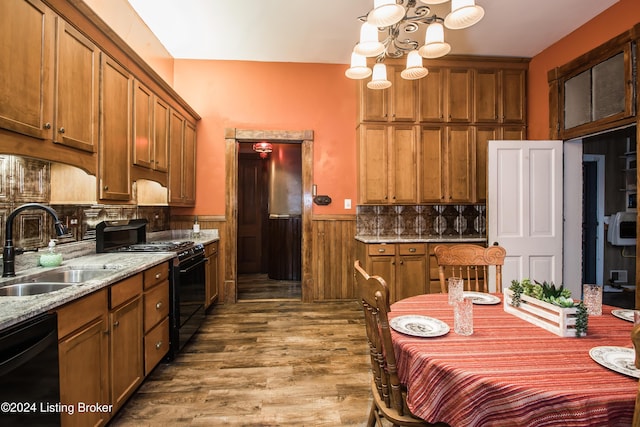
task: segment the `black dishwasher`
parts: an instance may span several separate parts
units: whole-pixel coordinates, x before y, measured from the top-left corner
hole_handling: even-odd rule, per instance
[[[44,314],[0,331],[0,425],[53,426],[60,426],[60,413],[58,407],[60,401],[58,353],[57,320],[56,314]]]

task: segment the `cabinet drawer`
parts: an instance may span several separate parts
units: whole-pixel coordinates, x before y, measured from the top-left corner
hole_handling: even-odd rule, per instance
[[[167,317],[144,337],[144,342],[145,376],[149,374],[153,369],[167,353],[169,348],[169,319]]]
[[[208,257],[218,252],[218,242],[215,242],[205,246],[205,256]]]
[[[168,279],[169,273],[169,267],[168,263],[163,263],[149,269],[144,272],[144,289],[148,289],[161,282]]]
[[[70,333],[84,326],[93,320],[102,316],[106,313],[107,305],[107,289],[105,288],[66,305],[57,310],[58,326],[58,337],[61,339]]]
[[[146,333],[160,321],[169,315],[169,282],[166,281],[144,293],[144,329]]]
[[[369,244],[368,247],[368,256],[384,256],[395,255],[395,251],[396,247],[392,244]]]
[[[408,243],[398,244],[399,254],[402,255],[426,255],[426,244],[422,243],[414,243],[416,244]]]
[[[138,295],[142,292],[143,284],[143,278],[142,274],[138,274],[111,286],[110,291],[110,308],[114,308],[131,299]]]

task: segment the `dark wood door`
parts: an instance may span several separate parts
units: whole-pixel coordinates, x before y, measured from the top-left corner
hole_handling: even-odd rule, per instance
[[[261,159],[255,154],[240,154],[238,164],[238,274],[257,273],[266,273],[268,264],[266,246],[267,242],[265,237],[268,214],[268,169],[269,159]]]

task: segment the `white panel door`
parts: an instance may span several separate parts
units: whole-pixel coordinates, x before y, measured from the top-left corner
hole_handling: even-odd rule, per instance
[[[503,288],[507,288],[514,279],[529,278],[540,282],[551,281],[558,284],[562,283],[563,177],[563,141],[489,141],[488,156],[488,205],[487,209],[488,223],[488,241],[490,245],[496,242],[505,248],[507,253],[503,270]],[[490,284],[496,282],[490,277]]]

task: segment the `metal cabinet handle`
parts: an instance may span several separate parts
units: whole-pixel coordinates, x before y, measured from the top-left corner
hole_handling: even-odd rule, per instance
[[[412,248],[414,247],[410,248],[409,247],[409,252],[414,253],[416,252],[416,248]]]
[[[106,186],[104,186],[104,190],[107,191],[109,189],[108,185]]]
[[[52,126],[51,123],[47,122],[48,123],[45,123],[43,127],[45,127],[43,128],[47,130],[51,129]]]
[[[159,271],[157,274],[156,272],[155,278],[158,279],[161,277],[161,273]]]
[[[65,129],[64,127],[60,127],[59,129],[59,133],[63,133],[61,134],[65,133]]]
[[[114,328],[119,326],[119,321],[115,321],[113,324]]]
[[[155,346],[157,348],[155,349],[160,349],[162,347],[163,343],[163,341],[158,341]]]
[[[157,303],[156,304],[155,306],[156,308],[158,310],[162,307],[162,303],[161,301]]]
[[[378,250],[379,253],[383,253],[386,252],[386,249],[381,248],[379,249]]]

